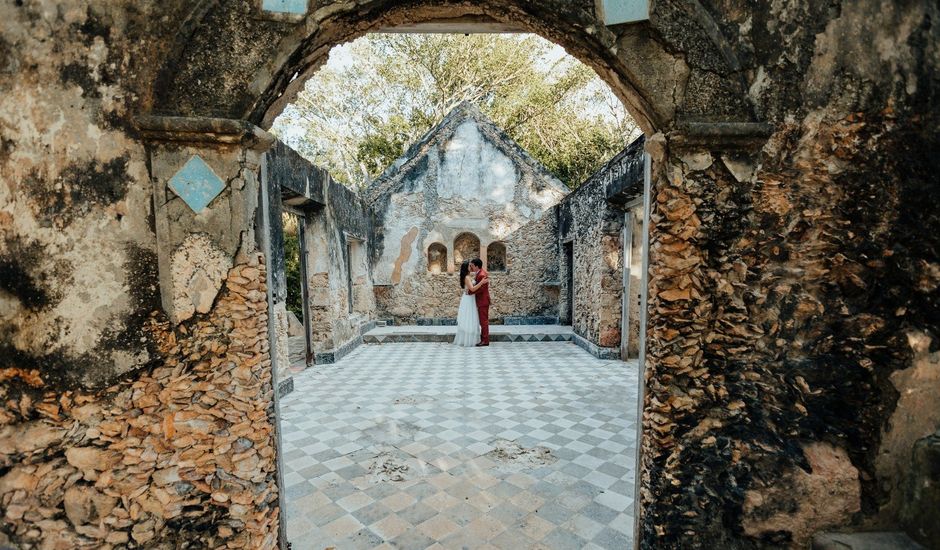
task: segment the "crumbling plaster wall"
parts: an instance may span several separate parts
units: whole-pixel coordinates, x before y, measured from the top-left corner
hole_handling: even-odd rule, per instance
[[[615,348],[620,346],[621,338],[624,255],[623,241],[624,207],[608,198],[614,188],[622,195],[629,195],[631,200],[642,199],[642,174],[643,152],[641,139],[620,152],[557,206],[555,210],[558,228],[557,238],[559,247],[571,246],[573,251],[573,276],[569,277],[566,261],[563,254],[559,256],[560,310],[571,313],[573,330],[580,336],[601,347]],[[569,294],[574,297],[573,310],[567,302]],[[573,293],[568,290],[569,280],[573,282]],[[638,180],[636,171],[635,166],[640,167]]]
[[[311,272],[311,278],[319,277],[318,304],[323,305],[323,293],[322,280],[325,275],[328,279],[329,312],[333,347],[328,350],[336,350],[349,343],[360,335],[361,326],[376,318],[376,304],[372,286],[372,276],[365,263],[371,236],[370,219],[366,205],[355,193],[329,178],[325,207],[313,215],[317,226],[308,228],[308,236],[318,228],[325,231],[328,266],[325,272],[321,260],[315,260],[320,269]],[[359,257],[347,261],[351,242],[359,243]],[[352,297],[347,286],[347,266],[352,266]],[[350,311],[350,300],[354,301],[351,315]],[[311,285],[311,294],[315,288]]]
[[[471,255],[486,260],[486,247],[493,242],[507,243],[508,270],[492,274],[491,290],[493,303],[490,314],[495,320],[508,315],[556,315],[555,306],[544,284],[553,280],[558,257],[551,232],[555,226],[547,209],[557,203],[568,190],[481,114],[475,106],[463,103],[399,160],[367,190],[374,222],[373,276],[381,317],[391,317],[404,324],[419,318],[455,318],[460,292],[456,274],[460,266],[455,264],[455,239],[467,231],[480,239],[480,248]],[[435,242],[447,247],[447,272],[429,272],[427,250]]]
[[[882,508],[882,514],[891,517],[897,514],[902,518],[902,524],[913,525],[912,534],[922,540],[940,541],[940,525],[932,521],[933,517],[922,512],[932,507],[927,498],[922,499],[916,498],[923,494],[931,495],[935,502],[940,491],[936,481],[940,478],[940,462],[936,462],[931,470],[925,463],[918,469],[914,463],[914,447],[920,439],[940,432],[940,409],[937,405],[940,400],[940,350],[931,349],[932,337],[911,330],[906,335],[913,353],[913,364],[908,368],[893,372],[889,379],[899,393],[897,405],[883,428],[882,442],[875,460],[875,467],[881,487],[888,499]]]
[[[151,218],[156,251],[139,269],[148,274],[152,302],[132,315],[143,317],[130,340],[147,351],[136,370],[100,379],[62,379],[48,363],[30,370],[16,364],[17,355],[3,356],[3,407],[0,411],[0,500],[4,514],[0,539],[23,548],[161,546],[174,541],[229,548],[274,548],[279,515],[275,460],[273,381],[269,341],[265,268],[253,228],[259,193],[260,154],[246,144],[184,145],[170,141],[149,143],[147,152],[148,188],[155,206]],[[198,154],[223,179],[224,188],[207,207],[196,213],[166,187],[169,177]]]
[[[217,547],[274,548],[278,515],[271,385],[263,260],[254,251],[252,228],[257,186],[257,159],[249,163],[239,144],[219,153],[213,148],[197,150],[225,178],[226,188],[199,222],[205,227],[158,237],[160,219],[191,220],[193,214],[172,195],[155,203],[155,185],[166,186],[159,164],[171,156],[185,161],[188,152],[147,149],[130,120],[146,96],[156,68],[149,57],[166,51],[189,3],[160,3],[160,15],[134,2],[5,2],[0,9],[0,175],[0,543],[23,548],[160,546],[177,542]]]
[[[243,257],[226,275],[226,284],[212,313],[176,327],[154,315],[140,336],[155,339],[162,364],[97,392],[83,389],[56,391],[49,388],[41,373],[21,380],[31,390],[3,403],[0,433],[0,500],[4,514],[0,539],[21,548],[138,547],[145,548],[195,544],[216,548],[276,548],[279,513],[275,477],[274,416],[263,265],[259,254]]]
[[[133,69],[129,37],[141,22],[133,17],[116,22],[91,16],[81,2],[59,7],[6,3],[0,9],[4,23],[0,37],[0,137],[0,352],[5,368],[41,371],[44,383],[73,387],[81,384],[99,385],[155,360],[153,344],[139,339],[140,329],[149,311],[159,306],[155,240],[152,225],[152,197],[144,148],[127,131],[128,98],[120,84],[123,73]]]
[[[543,316],[556,317],[558,313],[557,267],[558,269],[555,216],[546,215],[514,231],[505,242],[510,251],[507,272],[490,272],[491,319],[500,320],[508,316]],[[429,274],[419,273],[397,286],[377,287],[375,293],[380,317],[391,316],[405,323],[417,318],[456,319],[461,290],[456,273]],[[404,300],[407,296],[413,296],[414,304]]]
[[[628,331],[626,353],[628,358],[639,358],[640,344],[641,320],[644,294],[643,281],[644,251],[644,223],[645,211],[643,203],[630,207],[632,227],[630,238],[626,243],[630,250],[629,262],[625,260],[628,282],[624,291],[628,291],[626,310],[627,319],[621,323],[621,327]]]

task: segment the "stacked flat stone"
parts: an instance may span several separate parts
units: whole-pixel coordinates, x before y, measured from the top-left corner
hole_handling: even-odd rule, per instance
[[[279,512],[275,474],[274,413],[267,329],[267,311],[264,266],[258,254],[229,270],[224,287],[211,313],[174,327],[154,315],[149,327],[164,356],[161,366],[131,382],[121,383],[95,394],[79,391],[47,392],[33,400],[28,397],[4,403],[0,433],[0,466],[10,469],[0,480],[0,506],[8,531],[23,548],[82,548],[149,547],[174,541],[203,547],[264,549],[275,547]],[[36,375],[26,378],[40,394],[44,382]]]

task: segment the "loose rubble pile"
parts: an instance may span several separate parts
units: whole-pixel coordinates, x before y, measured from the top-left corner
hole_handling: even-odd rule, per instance
[[[409,466],[396,457],[386,452],[375,455],[375,461],[370,465],[369,470],[372,483],[389,482],[387,481],[398,482],[405,481],[408,474]]]
[[[3,513],[0,544],[12,543],[22,548],[235,548],[258,549],[275,547],[279,511],[275,471],[274,414],[268,339],[264,267],[258,255],[232,267],[212,313],[175,328],[154,315],[148,329],[159,344],[164,361],[151,371],[97,393],[87,393],[80,390],[42,393],[43,382],[36,372],[24,380],[35,392],[26,392],[17,400],[6,394],[0,411],[0,508]]]

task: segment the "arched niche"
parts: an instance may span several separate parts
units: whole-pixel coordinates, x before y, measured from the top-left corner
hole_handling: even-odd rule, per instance
[[[427,258],[428,272],[434,274],[443,273],[447,272],[447,248],[444,244],[435,242],[428,247],[427,254]]]
[[[508,263],[507,254],[507,249],[505,243],[501,242],[492,242],[487,246],[486,261],[487,270],[491,272],[502,272],[507,270]]]
[[[454,240],[454,244],[453,248],[455,265],[459,265],[464,261],[480,257],[481,243],[479,237],[472,233],[468,232],[464,232],[457,235]]]

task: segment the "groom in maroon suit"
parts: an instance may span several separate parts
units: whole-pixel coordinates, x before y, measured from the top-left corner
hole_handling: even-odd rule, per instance
[[[470,271],[475,274],[474,283],[479,284],[484,281],[482,285],[472,294],[474,294],[479,315],[479,319],[481,330],[481,340],[477,347],[489,346],[489,321],[488,314],[490,303],[490,297],[488,285],[488,274],[483,268],[483,263],[481,259],[477,258],[470,261]]]

